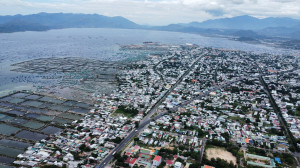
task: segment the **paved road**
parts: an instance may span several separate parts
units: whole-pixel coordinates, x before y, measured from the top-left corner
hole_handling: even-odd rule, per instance
[[[202,140],[202,146],[200,150],[200,156],[199,160],[200,162],[198,163],[201,163],[203,158],[205,148],[206,142],[207,141],[204,137]]]
[[[133,131],[116,147],[102,162],[102,163],[97,166],[99,168],[104,168],[113,158],[113,154],[120,152],[125,146],[125,145],[129,143],[132,138],[138,133],[144,129],[144,127],[152,121],[154,121],[163,116],[164,115],[166,115],[170,112],[165,112],[156,116],[145,121],[140,123],[139,127]],[[178,108],[182,107],[192,101],[196,99],[200,99],[205,96],[207,96],[210,92],[218,90],[222,88],[224,88],[232,84],[242,80],[246,78],[247,77],[241,77],[233,81],[226,82],[223,84],[222,85],[209,88],[208,90],[199,96],[195,98],[184,102],[180,105],[170,110],[172,114],[172,112],[176,112],[178,109]],[[203,145],[200,152],[201,158],[200,156],[201,161],[204,153],[205,147],[204,145]],[[203,144],[207,143],[206,142],[206,138],[205,140],[203,139],[204,140]],[[157,105],[156,108],[160,105]],[[151,116],[153,115],[149,115],[147,116]]]
[[[148,113],[148,115],[144,117],[144,119],[139,123],[142,124],[143,122],[147,122],[151,117],[151,116],[157,112],[157,109],[165,99],[178,85],[179,84],[181,83],[185,76],[189,74],[192,69],[194,69],[195,65],[199,62],[201,58],[204,58],[202,57],[208,53],[206,52],[201,54],[200,53],[199,58],[196,59],[193,63],[188,70],[186,70],[184,74],[180,76],[180,77],[175,84],[174,83],[171,87],[164,95],[152,108]]]
[[[113,154],[120,152],[131,140],[136,134],[144,129],[144,127],[152,121],[156,120],[164,115],[168,114],[168,112],[164,112],[166,113],[162,113],[156,116],[140,125],[137,129],[134,130],[120,143],[108,156],[96,167],[100,168],[104,168],[113,158]]]
[[[265,82],[263,77],[264,73],[262,71],[260,66],[256,63],[256,65],[260,73],[259,79],[261,83],[262,86],[263,84],[264,89],[268,96],[272,106],[278,117],[281,124],[282,125],[285,132],[285,135],[289,137],[289,138],[292,142],[291,145],[293,145],[295,149],[299,148],[295,145],[296,143],[294,137],[291,137],[294,135],[291,135],[288,129],[288,128],[283,120],[280,109],[279,110],[278,106],[274,100],[274,99],[268,88],[268,84]],[[298,154],[296,151],[294,154],[293,152],[296,162],[298,167],[299,163],[296,157]],[[286,73],[290,71],[286,71],[282,73]]]
[[[181,83],[184,78],[194,67],[207,52],[200,54],[199,58],[197,58],[187,71],[180,77],[177,81],[165,94],[152,108],[140,123],[138,128],[133,131],[109,154],[108,155],[97,167],[100,168],[104,168],[113,158],[113,154],[117,153],[123,149],[121,148],[124,148],[126,144],[128,144],[133,137],[138,133],[143,130],[144,127],[152,121],[154,121],[164,115],[168,114],[168,112],[165,112],[158,115],[152,118],[150,117],[157,112],[157,109],[169,94],[176,88],[179,83]]]
[[[214,91],[216,91],[227,87],[233,84],[234,83],[238,82],[248,77],[241,77],[232,81],[228,81],[223,83],[220,85],[219,85],[205,89],[207,91],[202,92],[201,95],[198,96],[189,100],[184,101],[177,107],[181,107],[185,106],[185,105],[190,103],[195,100],[198,100],[206,96],[210,93]]]
[[[194,67],[200,60],[201,59],[203,55],[207,54],[208,53],[204,53],[199,56],[199,57],[192,65],[179,79],[165,94],[161,99],[161,100],[156,103],[149,112],[147,116],[142,120],[138,128],[134,130],[109,154],[108,155],[97,167],[98,168],[104,168],[113,158],[113,154],[120,152],[130,141],[136,134],[143,130],[145,126],[151,122],[156,120],[164,115],[168,114],[169,112],[160,113],[160,114],[152,118],[151,117],[157,110],[159,106],[164,100],[168,95],[170,93],[171,93],[184,78]],[[193,99],[186,101],[184,101],[181,105],[177,106],[170,110],[172,112],[176,112],[180,106],[181,107],[182,107],[190,102],[191,102],[196,99],[200,99],[205,96],[207,96],[210,92],[218,90],[226,87],[232,84],[242,80],[246,78],[247,77],[241,77],[233,81],[229,81],[222,84],[223,85],[215,86],[210,88],[205,92],[199,96]],[[200,152],[201,156],[200,158],[202,161],[203,154],[205,149],[205,145],[203,145]],[[206,143],[206,138],[203,143],[204,144]]]
[[[208,54],[205,52],[200,55],[198,59],[194,61],[194,63],[190,67],[177,81],[164,95],[152,108],[140,123],[138,128],[131,132],[115,149],[96,167],[100,168],[104,168],[113,158],[113,154],[117,153],[118,152],[138,133],[148,124],[152,121],[154,121],[162,116],[166,114],[168,114],[168,112],[162,113],[156,116],[151,119],[151,116],[157,112],[157,109],[165,99],[177,86],[189,72],[193,69],[197,62],[198,63],[199,62],[203,55]]]

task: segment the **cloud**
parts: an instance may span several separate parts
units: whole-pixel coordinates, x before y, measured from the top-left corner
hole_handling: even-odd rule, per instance
[[[0,0],[1,11],[0,12],[1,15],[14,14],[28,14],[40,12],[58,12],[81,13],[96,13],[111,16],[123,16],[131,20],[140,24],[163,25],[174,23],[179,23],[195,21],[200,21],[217,18],[226,17],[232,17],[242,15],[250,15],[260,17],[287,17],[300,18],[300,1],[290,0],[42,0]]]

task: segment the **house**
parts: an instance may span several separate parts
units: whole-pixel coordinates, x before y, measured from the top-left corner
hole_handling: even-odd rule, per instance
[[[205,165],[200,168],[216,168],[211,166],[206,165]]]
[[[162,160],[161,156],[155,156],[155,158],[153,160],[153,166],[159,166]]]
[[[168,159],[166,161],[166,165],[168,166],[172,166],[173,165],[173,161]]]
[[[175,162],[174,168],[181,168],[182,167],[182,163],[180,162]]]
[[[135,158],[128,157],[128,158],[125,162],[129,164],[129,166],[133,167],[137,159]]]

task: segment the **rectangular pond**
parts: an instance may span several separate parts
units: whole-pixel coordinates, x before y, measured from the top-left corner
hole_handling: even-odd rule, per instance
[[[25,106],[37,107],[41,106],[43,103],[38,101],[30,100],[28,101],[27,101],[21,104]]]
[[[32,121],[30,121],[24,124],[22,124],[22,126],[33,129],[37,129],[36,130],[41,128],[46,124],[44,124],[40,122]]]
[[[35,100],[42,98],[40,97],[42,96],[34,95],[30,95],[26,97],[26,99]]]
[[[13,98],[8,101],[10,103],[17,104],[21,103],[25,101],[24,99],[17,98]]]
[[[70,111],[77,113],[87,114],[89,111],[89,109],[81,108],[75,108]]]
[[[60,117],[73,120],[78,120],[84,117],[82,116],[70,113],[62,113],[58,115]]]
[[[53,126],[49,126],[47,127],[42,130],[43,133],[48,134],[53,134],[63,131],[61,130],[63,129],[59,128]]]
[[[47,96],[40,98],[39,100],[41,101],[53,103],[57,104],[61,104],[65,102],[64,101],[57,99],[56,99],[49,97],[45,97]]]
[[[35,119],[41,115],[34,113],[28,113],[24,115],[26,116],[24,117],[30,118],[34,118]]]
[[[29,140],[38,141],[46,138],[48,136],[46,135],[35,132],[27,131],[28,130],[24,130],[15,135],[16,137],[21,138],[27,139]]]
[[[7,111],[6,113],[18,116],[24,115],[25,113],[25,112],[17,110],[10,110],[12,111]]]
[[[56,116],[54,120],[53,118],[53,122],[54,122],[61,125],[68,124],[72,123],[72,120],[65,119],[57,117]]]
[[[10,96],[13,96],[11,97],[23,98],[30,95],[31,94],[23,93],[16,93]]]
[[[6,122],[10,121],[14,119],[15,118],[4,114],[0,114],[0,121]]]
[[[0,156],[0,163],[4,163],[9,164],[13,163],[14,159],[12,158],[11,158]]]
[[[31,146],[31,144],[18,141],[11,140],[7,139],[1,139],[0,141],[0,145],[10,147],[21,149],[23,150],[30,146]]]
[[[20,118],[16,118],[12,120],[11,119],[10,123],[16,125],[20,126],[21,125],[25,124],[29,121],[28,120]]]
[[[15,167],[5,165],[0,163],[0,168],[13,168]]]
[[[16,127],[11,126],[4,124],[0,124],[0,134],[5,135],[10,135],[17,132],[21,130],[22,129],[20,129]]]
[[[2,146],[0,146],[0,155],[2,155],[15,158],[16,156],[17,158],[17,155],[24,152],[23,150],[16,149],[8,147]]]
[[[53,120],[54,117],[53,116],[49,116],[41,115],[35,119],[46,122],[49,121]]]

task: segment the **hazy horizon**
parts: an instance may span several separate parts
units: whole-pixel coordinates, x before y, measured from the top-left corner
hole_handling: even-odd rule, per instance
[[[41,2],[37,0],[0,0],[1,10],[0,15],[10,15],[23,14],[21,15],[33,14],[42,12],[53,13],[71,13],[94,14],[109,16],[122,16],[138,24],[147,25],[166,25],[176,23],[187,23],[195,21],[200,22],[211,19],[224,18],[229,18],[238,16],[247,15],[259,18],[274,17],[288,17],[298,19],[300,19],[300,1],[284,0],[226,0],[228,1],[216,0],[209,1],[201,0],[124,0],[120,1],[112,0],[45,0]]]

